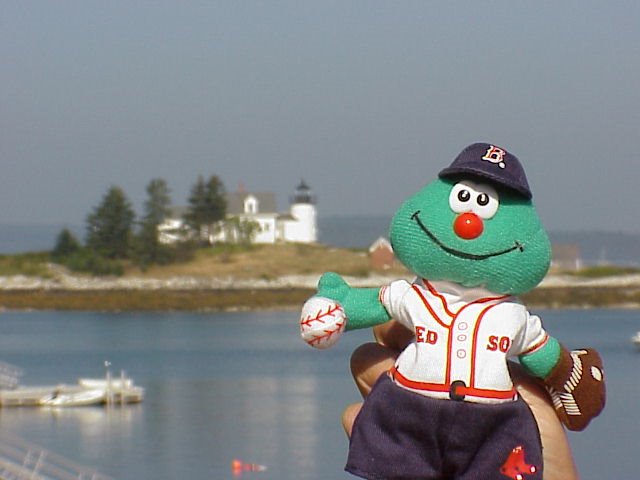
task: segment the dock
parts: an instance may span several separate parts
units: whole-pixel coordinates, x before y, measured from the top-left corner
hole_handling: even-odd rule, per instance
[[[120,405],[143,402],[144,396],[144,389],[134,384],[133,380],[129,378],[122,371],[119,378],[112,378],[108,369],[105,378],[79,378],[77,384],[63,384],[39,386],[22,386],[15,382],[5,382],[0,385],[0,407],[69,407],[91,405]]]
[[[90,388],[80,384],[76,385],[59,384],[54,386],[17,387],[9,390],[5,389],[0,390],[0,407],[20,407],[24,406],[45,407],[58,407],[92,405],[116,405],[142,402],[144,397],[144,391],[141,387],[133,386],[121,388],[105,386],[100,388]]]

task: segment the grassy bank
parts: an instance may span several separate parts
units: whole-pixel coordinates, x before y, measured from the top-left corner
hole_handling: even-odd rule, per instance
[[[7,309],[24,310],[112,311],[210,311],[235,310],[288,309],[300,305],[315,292],[305,289],[263,289],[258,290],[168,290],[132,291],[128,290],[112,291],[68,291],[42,290],[0,291],[0,305]]]
[[[121,261],[123,277],[155,278],[159,279],[184,276],[193,277],[220,277],[272,279],[287,275],[312,274],[328,271],[337,271],[346,276],[367,276],[372,271],[366,250],[360,250],[328,247],[321,245],[293,244],[278,244],[276,245],[256,245],[252,246],[224,245],[196,250],[191,260],[164,265],[156,265],[143,269],[128,261]],[[52,276],[50,265],[51,259],[47,252],[10,255],[0,255],[0,276],[9,276],[20,275],[47,278]],[[400,273],[407,271],[399,266],[391,271]]]
[[[602,287],[586,287],[566,287],[538,288],[520,297],[529,306],[535,306],[539,308],[640,308],[640,288]]]
[[[310,289],[296,288],[285,289],[209,290],[119,290],[100,291],[42,290],[0,290],[0,305],[6,309],[29,310],[110,311],[204,311],[298,309],[315,291]],[[640,307],[640,289],[555,287],[535,289],[521,298],[531,308],[583,308]]]
[[[315,291],[303,288],[238,289],[233,287],[226,289],[197,289],[163,288],[146,290],[121,288],[100,290],[88,288],[0,288],[0,308],[16,309],[102,311],[199,311],[298,308]],[[246,247],[225,246],[200,250],[191,261],[164,266],[156,266],[143,271],[133,265],[126,266],[123,277],[135,279],[211,278],[272,280],[289,275],[317,275],[326,271],[335,271],[345,276],[366,277],[373,273],[366,252],[315,245],[295,245],[289,244]],[[557,286],[550,288],[539,287],[522,297],[531,308],[564,308],[640,306],[640,287],[593,287]],[[15,276],[55,279],[64,269],[49,264],[49,256],[45,253],[0,256],[0,276],[8,277]],[[638,271],[608,268],[585,269],[579,276],[590,278],[631,274]],[[405,277],[409,274],[401,265],[383,272],[390,277]]]
[[[253,278],[262,279],[273,279],[288,275],[298,275],[319,274],[326,271],[335,271],[347,276],[365,277],[371,273],[370,261],[366,251],[330,247],[319,245],[295,244],[279,244],[275,245],[258,245],[250,247],[228,246],[221,246],[199,250],[192,261],[172,265],[151,267],[143,272],[134,267],[126,269],[126,274],[150,278],[163,278],[185,276],[233,277],[239,279]],[[400,266],[392,270],[399,274],[407,271]]]

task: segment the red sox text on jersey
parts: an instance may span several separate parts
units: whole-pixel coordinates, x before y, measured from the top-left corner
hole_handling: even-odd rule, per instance
[[[510,296],[497,296],[483,289],[467,289],[453,283],[420,281],[410,284],[402,279],[380,289],[380,300],[392,317],[415,332],[415,341],[407,347],[397,359],[392,375],[398,385],[418,393],[435,398],[447,398],[482,403],[497,403],[516,400],[517,396],[507,369],[507,357],[534,351],[544,345],[548,337],[537,316],[529,314],[525,307]]]

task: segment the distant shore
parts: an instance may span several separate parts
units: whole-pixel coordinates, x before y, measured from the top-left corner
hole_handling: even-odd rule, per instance
[[[152,267],[142,270],[134,265],[128,265],[122,276],[96,276],[74,272],[60,264],[52,262],[47,254],[23,255],[0,257],[0,309],[91,311],[211,311],[281,309],[299,309],[303,302],[314,293],[321,271],[336,271],[343,275],[350,285],[357,287],[379,287],[399,278],[413,279],[411,275],[402,265],[395,264],[388,270],[375,270],[366,251],[343,249],[320,245],[278,244],[241,248],[224,246],[197,250],[193,259],[185,262]],[[640,308],[640,270],[619,268],[606,268],[563,274],[549,274],[534,291],[523,296],[523,300],[532,308]]]
[[[0,308],[11,310],[122,311],[210,311],[298,309],[309,296],[314,295],[318,274],[305,275],[291,275],[270,279],[235,279],[231,277],[109,278],[62,275],[52,279],[23,276],[0,277]],[[582,279],[570,276],[556,276],[550,275],[536,289],[522,296],[522,300],[531,308],[627,308],[640,309],[640,275],[628,275],[590,279]],[[347,277],[348,282],[355,286],[379,286],[388,283],[398,276],[373,275],[365,277]]]

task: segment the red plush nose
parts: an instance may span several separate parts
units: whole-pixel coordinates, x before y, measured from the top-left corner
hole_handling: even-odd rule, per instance
[[[456,234],[463,239],[468,240],[474,239],[478,237],[482,234],[484,228],[482,219],[476,214],[470,212],[466,212],[459,215],[454,222],[453,228]]]

